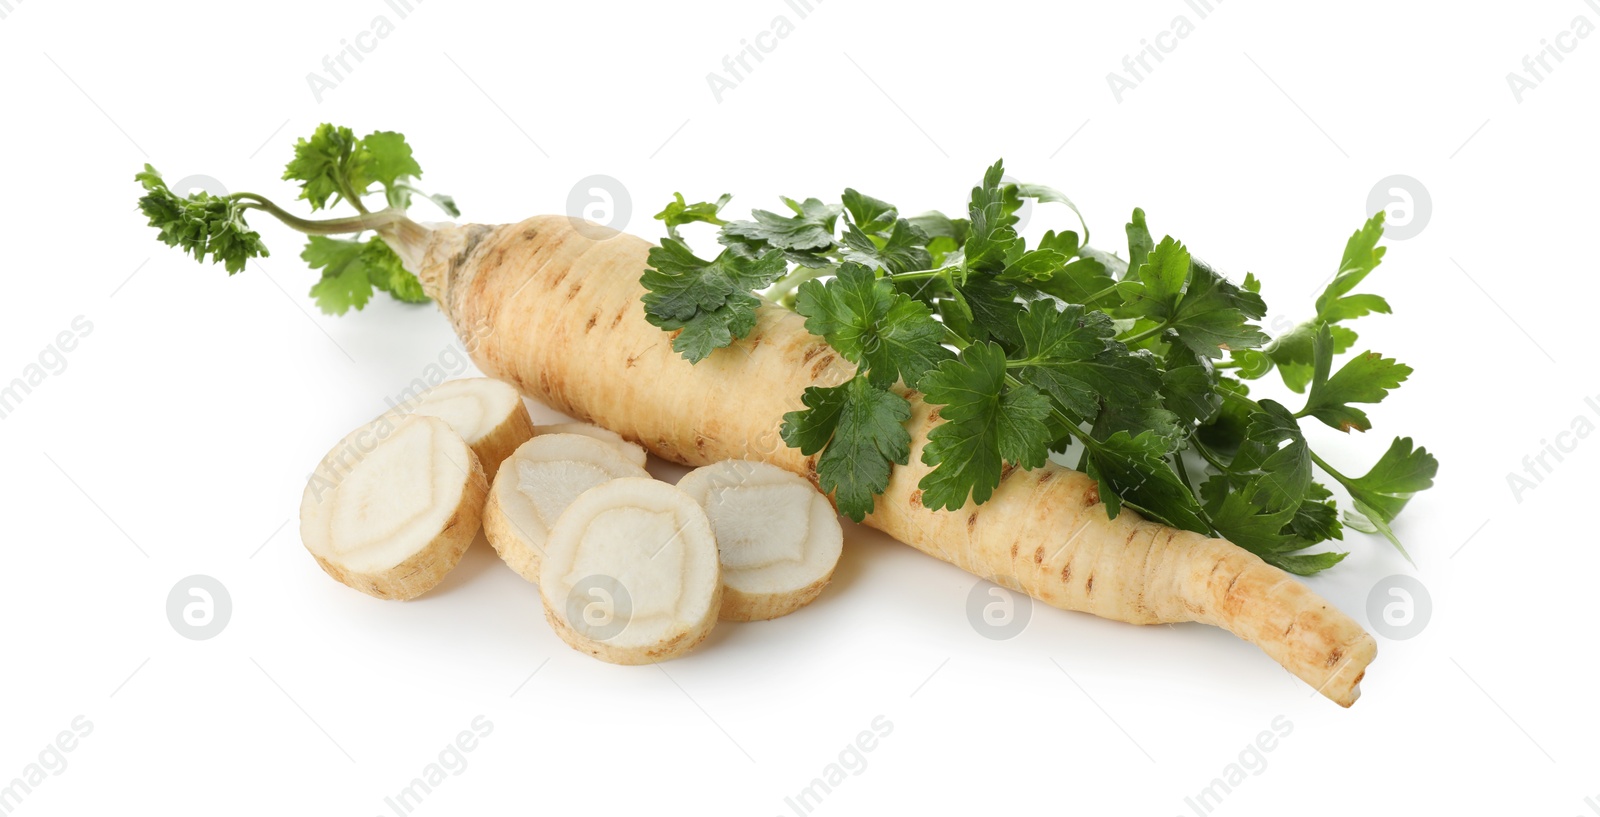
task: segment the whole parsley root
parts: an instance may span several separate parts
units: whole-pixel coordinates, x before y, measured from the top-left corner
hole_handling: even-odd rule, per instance
[[[297,146],[284,178],[296,181],[311,209],[347,203],[356,214],[322,220],[302,219],[256,194],[178,196],[147,166],[140,208],[164,242],[237,272],[266,250],[245,216],[262,211],[311,236],[302,258],[323,273],[311,292],[326,312],[360,309],[378,289],[402,301],[437,301],[483,371],[582,421],[598,425],[668,460],[696,467],[728,459],[758,460],[806,477],[844,514],[953,564],[1055,606],[1133,623],[1203,621],[1237,633],[1340,705],[1353,702],[1376,644],[1359,626],[1292,578],[1332,568],[1347,554],[1317,546],[1344,539],[1345,528],[1380,534],[1400,549],[1393,523],[1415,494],[1431,486],[1439,464],[1409,437],[1397,437],[1364,475],[1345,474],[1310,446],[1300,424],[1314,421],[1345,432],[1373,429],[1368,411],[1408,380],[1412,368],[1375,351],[1356,352],[1355,319],[1392,311],[1382,296],[1357,290],[1383,259],[1381,212],[1351,235],[1310,319],[1271,339],[1256,324],[1268,311],[1254,274],[1236,284],[1170,235],[1156,240],[1141,209],[1125,225],[1126,252],[1093,246],[1082,217],[1029,243],[1018,231],[1023,206],[1077,208],[1056,189],[1007,182],[997,161],[970,192],[964,216],[904,215],[892,204],[847,188],[836,203],[784,198],[787,212],[755,210],[748,221],[723,218],[729,197],[695,203],[678,196],[657,215],[668,233],[659,246],[557,215],[500,225],[419,225],[405,214],[422,171],[401,136],[383,131],[360,137],[326,124]],[[715,254],[695,251],[680,228],[717,231]],[[1274,371],[1291,396],[1275,400],[1256,391]],[[454,216],[449,197],[425,196]]]
[[[472,358],[484,372],[571,416],[611,429],[668,460],[697,467],[727,459],[758,459],[818,482],[818,454],[785,445],[779,433],[786,413],[801,409],[805,391],[857,385],[856,367],[805,327],[805,318],[769,302],[757,304],[753,327],[730,347],[691,364],[643,315],[639,275],[652,245],[626,233],[598,239],[565,216],[538,216],[516,224],[447,226],[409,232],[400,255],[415,259],[418,277],[460,332],[480,331]],[[1377,649],[1360,626],[1283,571],[1227,541],[1149,521],[1126,509],[1110,519],[1096,479],[1049,462],[1031,470],[1007,468],[992,496],[979,506],[970,500],[956,511],[930,508],[919,484],[933,469],[921,455],[941,420],[921,394],[903,390],[892,394],[905,405],[898,461],[864,522],[919,550],[1056,607],[1137,624],[1197,621],[1222,627],[1255,644],[1330,699],[1347,706],[1359,696],[1358,684]],[[839,418],[841,425],[864,420],[859,411]]]

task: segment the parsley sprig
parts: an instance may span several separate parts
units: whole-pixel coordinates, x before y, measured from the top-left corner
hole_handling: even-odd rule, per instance
[[[376,289],[410,304],[428,301],[419,282],[378,234],[402,221],[414,197],[426,198],[452,217],[460,215],[455,203],[449,196],[425,194],[415,182],[423,173],[403,135],[382,130],[357,139],[349,128],[323,124],[308,138],[299,139],[282,178],[300,183],[300,196],[314,212],[343,204],[356,214],[326,219],[308,219],[293,214],[259,194],[244,192],[216,196],[201,190],[183,197],[172,191],[160,173],[149,163],[135,178],[146,191],[138,205],[165,244],[178,247],[198,260],[222,264],[230,275],[243,271],[250,259],[270,255],[260,235],[249,227],[245,216],[252,210],[263,211],[310,237],[301,258],[323,275],[309,292],[323,312],[334,315],[365,307]],[[383,206],[369,210],[367,198],[382,195]]]
[[[846,188],[836,205],[814,198],[782,200],[788,213],[755,209],[749,221],[723,218],[730,196],[691,204],[679,193],[658,216],[669,232],[643,276],[646,317],[674,335],[673,348],[695,363],[751,332],[763,302],[775,302],[804,316],[806,328],[858,368],[854,377],[840,385],[805,389],[802,408],[783,417],[782,438],[808,456],[818,454],[818,483],[856,521],[872,511],[895,466],[910,462],[909,393],[918,392],[940,415],[920,456],[932,468],[919,484],[924,506],[951,510],[990,499],[1008,470],[1038,468],[1054,453],[1095,478],[1110,516],[1127,507],[1173,526],[1230,539],[1289,572],[1308,575],[1331,567],[1347,554],[1313,547],[1343,537],[1344,526],[1381,533],[1402,550],[1391,524],[1412,495],[1431,486],[1438,462],[1409,438],[1400,437],[1363,477],[1347,477],[1310,448],[1299,423],[1313,419],[1345,432],[1373,427],[1363,406],[1380,402],[1412,373],[1410,367],[1372,351],[1334,363],[1357,343],[1350,320],[1391,309],[1380,296],[1354,291],[1383,259],[1381,212],[1353,235],[1312,319],[1273,339],[1256,324],[1268,312],[1253,274],[1235,284],[1169,235],[1156,240],[1141,209],[1125,225],[1126,258],[1088,245],[1088,228],[1070,199],[1047,186],[1007,183],[997,161],[971,191],[963,218],[933,212],[907,217],[889,202]],[[1047,232],[1031,246],[1017,230],[1019,209],[1028,201],[1069,207],[1077,228]],[[1290,393],[1305,394],[1299,409],[1252,396],[1248,384],[1276,370]],[[708,258],[694,255],[679,228],[696,222],[715,226],[720,250]],[[1319,471],[1345,491],[1351,508],[1341,516],[1335,492],[1317,479]]]

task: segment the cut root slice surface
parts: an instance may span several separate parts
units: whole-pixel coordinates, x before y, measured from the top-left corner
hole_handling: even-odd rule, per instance
[[[348,435],[321,463],[306,487],[301,506],[301,534],[303,543],[327,573],[348,586],[382,599],[411,599],[434,587],[457,563],[478,532],[488,486],[481,464],[468,445],[444,420],[427,416],[396,417],[388,414]]]
[[[528,581],[538,582],[540,560],[549,533],[564,510],[584,491],[617,478],[647,478],[649,473],[603,441],[588,436],[545,433],[525,442],[509,457],[495,478],[484,513],[485,534],[502,559]]]
[[[421,394],[410,405],[401,407],[401,413],[438,417],[448,423],[473,449],[487,474],[492,478],[500,465],[516,448],[533,436],[534,428],[523,400],[515,388],[504,382],[488,378],[467,378],[444,382]]]
[[[613,446],[627,459],[642,467],[646,465],[647,453],[643,447],[627,440],[618,434],[606,428],[586,423],[562,423],[536,427],[536,434],[575,434],[594,438]]]
[[[712,525],[718,545],[725,589],[720,615],[723,619],[745,621],[764,620],[792,613],[817,597],[830,579],[842,551],[842,530],[832,505],[809,482],[790,472],[759,461],[727,460],[690,471],[677,485],[704,508]]]
[[[716,543],[709,519],[698,503],[674,486],[648,478],[614,479],[584,492],[561,514],[547,541],[539,582],[547,618],[560,637],[575,649],[617,664],[638,664],[669,659],[687,653],[707,635],[717,619],[722,591]]]

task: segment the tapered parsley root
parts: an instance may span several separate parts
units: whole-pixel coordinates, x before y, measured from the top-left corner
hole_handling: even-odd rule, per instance
[[[533,426],[529,414],[520,394],[511,385],[489,378],[465,378],[445,382],[423,393],[409,407],[409,413],[438,417],[446,421],[472,448],[487,475],[492,479],[502,461],[533,435]]]
[[[574,648],[615,664],[641,664],[682,656],[703,640],[717,620],[722,591],[716,544],[709,520],[695,500],[671,485],[648,478],[626,478],[608,481],[583,493],[562,513],[549,537],[538,580],[547,619],[560,637]]]
[[[644,468],[647,462],[647,454],[642,447],[625,439],[611,430],[586,423],[562,423],[538,426],[535,430],[537,434],[575,434],[594,438],[612,446],[627,459]]]
[[[647,478],[650,474],[603,441],[579,434],[541,434],[523,444],[507,460],[495,478],[484,513],[485,535],[507,565],[530,582],[538,582],[540,561],[551,529],[571,502],[586,490],[607,481],[624,477]]]
[[[446,226],[414,232],[400,244],[427,289],[463,335],[489,338],[472,351],[478,368],[571,416],[609,428],[673,462],[699,466],[726,459],[757,458],[815,481],[818,460],[784,444],[778,433],[783,414],[801,408],[800,396],[808,386],[834,386],[851,380],[857,368],[805,329],[805,318],[767,303],[758,307],[755,326],[731,347],[691,365],[644,316],[638,271],[646,266],[650,243],[623,233],[597,239],[595,228],[579,231],[566,216],[542,216],[515,224]],[[1230,543],[1146,521],[1127,509],[1111,520],[1093,478],[1050,463],[1029,471],[1009,470],[988,502],[948,511],[925,508],[918,483],[933,469],[920,458],[928,433],[940,421],[915,392],[909,394],[908,459],[894,468],[866,523],[925,552],[1057,607],[1139,624],[1196,621],[1220,626],[1251,642],[1327,697],[1346,706],[1356,700],[1359,680],[1375,653],[1375,642],[1353,621],[1289,575]]]
[[[412,599],[435,587],[457,564],[480,528],[480,517],[488,487],[484,472],[468,444],[444,421],[435,417],[386,415],[347,436],[323,460],[304,491],[301,509],[301,536],[304,544],[328,575],[361,592],[383,599]]]
[[[786,615],[813,601],[826,586],[841,555],[843,536],[833,505],[809,482],[793,473],[762,462],[746,460],[726,460],[690,471],[676,485],[704,507],[713,527],[721,560],[724,592],[720,616],[723,620],[758,621]]]

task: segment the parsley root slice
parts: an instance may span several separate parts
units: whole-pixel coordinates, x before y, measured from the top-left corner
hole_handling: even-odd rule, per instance
[[[647,462],[647,454],[642,447],[625,439],[611,430],[587,423],[561,423],[556,424],[537,426],[535,430],[536,434],[574,434],[590,437],[606,443],[614,448],[626,458],[640,467],[644,467]]]
[[[573,648],[615,664],[640,664],[669,659],[685,654],[705,638],[717,620],[722,593],[717,548],[710,523],[700,505],[674,486],[648,478],[624,478],[607,482],[585,491],[563,512],[550,534],[540,571],[539,585],[547,619],[560,637]]]
[[[697,466],[732,458],[755,458],[817,481],[818,458],[784,444],[778,434],[784,413],[803,408],[802,395],[808,387],[833,387],[851,381],[857,369],[804,327],[806,318],[764,302],[754,308],[753,325],[729,346],[692,365],[674,350],[670,338],[645,318],[640,277],[652,244],[627,234],[603,233],[563,216],[542,216],[514,224],[422,227],[408,222],[384,235],[465,338],[478,368],[570,416],[614,430],[667,460]],[[908,413],[903,443],[876,450],[896,463],[865,522],[915,548],[1054,606],[1137,624],[1197,621],[1225,628],[1258,647],[1325,696],[1347,707],[1354,701],[1376,643],[1358,624],[1286,573],[1232,543],[1146,521],[1127,508],[1110,519],[1093,478],[1050,463],[1030,470],[1008,469],[986,503],[936,511],[924,506],[918,483],[933,469],[921,457],[928,435],[941,422],[917,392],[898,391],[904,402],[864,413],[843,410],[830,454],[849,423],[876,422],[879,413]],[[862,445],[886,445],[891,436],[876,433]]]
[[[825,496],[803,478],[775,466],[752,460],[726,460],[690,471],[676,485],[705,508],[715,534],[721,562],[724,590],[720,619],[738,621],[766,620],[789,614],[813,601],[828,584],[841,553],[843,537],[837,514]]]
[[[418,396],[410,413],[437,417],[446,421],[472,448],[487,474],[492,478],[503,460],[519,446],[533,436],[534,430],[529,414],[519,392],[508,384],[488,378],[466,378],[444,382]]]
[[[541,434],[523,444],[511,455],[495,478],[484,511],[485,535],[505,563],[530,582],[538,582],[540,561],[549,532],[568,505],[585,490],[615,478],[649,476],[647,472],[606,443],[592,437],[573,434]]]
[[[444,420],[426,416],[398,417],[388,414],[348,435],[325,457],[304,492],[301,509],[301,540],[327,574],[345,585],[377,598],[408,600],[432,589],[455,567],[478,532],[488,486],[484,472],[472,450]]]

